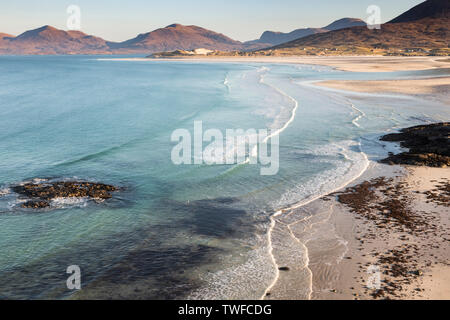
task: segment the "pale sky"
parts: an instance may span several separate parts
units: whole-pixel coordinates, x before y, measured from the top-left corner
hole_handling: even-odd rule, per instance
[[[130,0],[126,1],[112,0],[19,0],[9,1],[3,0],[0,6],[0,32],[17,35],[25,31],[47,25],[66,30],[68,15],[66,11],[69,5],[78,5],[81,10],[81,31],[112,41],[124,41],[146,32],[175,23],[200,26],[226,35],[237,40],[244,41],[257,39],[266,30],[287,32],[304,27],[322,27],[340,18],[347,17],[366,19],[366,10],[369,5],[378,5],[381,9],[381,19],[384,23],[425,0],[183,0]]]

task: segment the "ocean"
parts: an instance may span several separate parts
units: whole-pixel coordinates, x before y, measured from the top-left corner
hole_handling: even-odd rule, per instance
[[[303,204],[334,191],[360,176],[366,169],[370,161],[377,160],[396,150],[394,146],[380,143],[377,138],[384,133],[412,125],[450,120],[449,106],[436,100],[390,94],[355,94],[314,87],[314,81],[336,79],[364,80],[417,78],[444,75],[448,70],[378,73],[351,73],[320,66],[259,63],[237,63],[169,61],[116,61],[97,56],[2,56],[0,60],[0,271],[0,298],[16,299],[218,299],[256,299],[261,297],[274,280],[276,273],[270,250],[270,217],[281,209]],[[170,156],[175,144],[170,136],[180,128],[193,133],[195,121],[202,121],[204,130],[215,129],[225,133],[227,129],[269,129],[279,134],[279,170],[273,175],[261,175],[261,164],[242,163],[209,165],[204,163],[175,165]],[[49,208],[42,210],[23,209],[20,204],[24,201],[9,187],[32,180],[84,180],[111,184],[122,188],[109,200],[99,203],[83,199],[56,199]],[[67,266],[78,265],[81,270],[82,290],[71,290],[66,287]]]

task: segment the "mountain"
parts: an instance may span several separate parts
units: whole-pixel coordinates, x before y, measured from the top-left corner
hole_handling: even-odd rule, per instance
[[[401,23],[417,21],[423,19],[427,18],[448,19],[450,18],[450,1],[446,0],[430,0],[422,3],[416,6],[392,20],[388,23]]]
[[[180,50],[189,50],[199,48],[203,48],[224,51],[254,49],[262,48],[262,45],[245,45],[226,36],[197,26],[185,26],[178,24],[174,24],[147,33],[141,34],[134,38],[120,43],[114,42],[108,42],[101,38],[89,35],[79,31],[63,31],[50,26],[45,26],[33,30],[27,31],[16,37],[5,34],[1,34],[0,39],[0,54],[124,54],[128,53],[145,54],[163,51]]]
[[[318,28],[306,28],[302,29],[298,29],[288,33],[277,32],[269,31],[265,31],[257,42],[262,43],[266,43],[274,45],[283,43],[287,42],[304,37],[314,34],[327,32],[329,31],[324,29]]]
[[[359,19],[351,18],[345,18],[335,21],[327,26],[322,28],[307,28],[297,29],[291,32],[287,33],[278,32],[270,31],[265,31],[259,39],[247,43],[261,43],[268,44],[268,46],[281,44],[315,34],[324,33],[335,30],[356,26],[365,26],[366,24],[363,20]]]
[[[0,48],[0,54],[80,54],[107,53],[109,48],[105,40],[85,34],[79,31],[63,31],[50,26],[43,26],[43,27],[25,32],[16,37],[3,38]]]
[[[354,18],[343,18],[338,20],[337,20],[327,26],[323,28],[329,31],[333,31],[357,26],[366,26],[366,22],[360,19]]]
[[[155,52],[179,50],[189,50],[197,48],[202,48],[226,51],[235,50],[239,50],[243,48],[242,43],[234,40],[222,34],[218,33],[196,26],[186,26],[178,24],[172,24],[172,25],[139,35],[135,38],[119,43],[109,43],[109,45],[114,51],[137,52],[153,53]]]
[[[366,27],[353,27],[309,36],[286,43],[268,49],[282,54],[316,53],[328,51],[343,53],[370,53],[379,50],[390,53],[397,53],[414,50],[423,52],[431,50],[448,50],[449,46],[450,32],[449,28],[450,22],[450,0],[427,0],[389,22],[382,25],[380,29],[370,29]]]

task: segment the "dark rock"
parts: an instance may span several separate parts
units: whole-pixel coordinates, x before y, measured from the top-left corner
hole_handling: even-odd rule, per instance
[[[37,209],[49,207],[51,205],[46,201],[27,201],[20,206],[23,208],[28,208]]]
[[[44,208],[50,206],[49,201],[56,198],[91,198],[95,200],[104,200],[112,197],[111,193],[118,190],[118,188],[113,186],[99,183],[94,183],[82,181],[58,181],[56,182],[28,183],[11,187],[11,190],[18,194],[31,200],[21,205],[25,208]]]
[[[402,147],[410,149],[409,151],[394,155],[390,153],[387,158],[379,162],[390,164],[399,164],[423,166],[438,167],[445,167],[450,166],[450,122],[444,122],[427,125],[423,125],[402,129],[399,133],[389,134],[384,136],[379,140],[393,142],[399,142]]]
[[[279,270],[282,271],[288,271],[291,269],[288,267],[279,267]]]
[[[372,297],[375,298],[380,298],[385,296],[385,291],[381,289],[379,289],[372,293]]]

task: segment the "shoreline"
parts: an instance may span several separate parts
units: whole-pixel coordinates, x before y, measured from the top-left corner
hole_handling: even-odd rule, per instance
[[[440,56],[426,56],[404,57],[382,56],[299,56],[277,57],[265,56],[267,57],[235,57],[205,56],[203,57],[186,57],[157,59],[151,58],[100,58],[96,60],[103,61],[154,62],[161,61],[184,62],[208,62],[212,63],[216,62],[223,63],[265,63],[288,64],[300,64],[326,66],[342,71],[359,72],[382,72],[405,71],[428,70],[437,69],[450,68],[450,60]]]
[[[392,299],[449,299],[450,289],[445,283],[440,283],[438,279],[448,279],[450,275],[450,256],[447,248],[450,240],[425,232],[425,236],[410,231],[396,230],[396,224],[389,225],[380,229],[373,225],[371,220],[367,220],[359,216],[348,207],[333,198],[338,194],[376,179],[392,180],[390,188],[406,183],[406,191],[411,199],[414,212],[425,213],[424,219],[429,219],[426,212],[433,212],[433,217],[437,219],[445,234],[450,226],[450,220],[445,207],[424,201],[423,194],[433,188],[440,181],[450,181],[450,169],[419,167],[390,166],[371,161],[368,169],[347,185],[322,197],[291,209],[284,209],[271,216],[271,227],[280,233],[280,228],[287,226],[288,231],[283,235],[278,237],[277,242],[289,233],[304,244],[307,256],[307,263],[302,271],[291,265],[287,254],[278,254],[279,261],[274,259],[277,267],[288,267],[288,271],[279,271],[272,285],[266,290],[262,299],[270,300],[287,299],[329,300]],[[367,271],[372,266],[380,269],[381,289],[368,289],[367,284],[370,279],[371,273]],[[405,261],[389,260],[389,251],[413,250],[418,258],[404,255]],[[306,295],[298,289],[305,283],[298,283],[307,271],[311,273],[311,291]],[[399,275],[391,276],[391,266],[397,264],[410,270]],[[286,250],[279,244],[277,248],[272,248],[272,252]],[[316,221],[317,215],[325,215],[326,219]],[[310,231],[317,228],[312,236],[304,230]],[[341,245],[337,253],[328,250],[335,250],[337,245]],[[304,212],[315,212],[306,218]],[[386,290],[392,282],[395,289]],[[389,201],[390,197],[385,197],[382,201]],[[381,264],[378,260],[387,261]],[[326,256],[331,253],[331,258]]]
[[[363,81],[345,80],[329,80],[317,82],[313,85],[325,88],[342,91],[359,93],[390,94],[397,94],[422,97],[430,98],[442,102],[446,104],[450,104],[450,76],[441,76],[439,77],[435,77],[420,79],[388,80],[367,80]]]
[[[276,224],[276,218],[280,217],[284,214],[296,209],[304,207],[321,199],[344,188],[360,178],[367,170],[370,164],[370,162],[365,154],[364,154],[367,161],[366,165],[361,172],[342,185],[328,192],[315,196],[311,199],[307,199],[301,202],[288,207],[283,208],[279,210],[270,216],[270,227],[267,235],[268,239],[269,247],[269,252],[276,269],[277,270],[275,278],[271,284],[264,292],[261,298],[263,300],[269,295],[267,295],[276,284],[279,278],[280,274],[279,270],[282,266],[277,263],[275,258],[273,254],[272,238],[272,233]],[[308,268],[309,260],[304,267],[307,268],[313,277],[312,271]],[[307,257],[308,255],[308,250],[306,246],[305,246]],[[311,298],[312,290],[309,295],[309,299]]]
[[[355,177],[334,190],[296,204],[288,208],[282,208],[270,216],[270,226],[267,234],[269,247],[268,251],[275,269],[275,276],[260,299],[391,299],[402,298],[413,299],[450,298],[448,285],[435,285],[436,280],[449,278],[450,267],[442,263],[431,268],[425,265],[420,267],[427,270],[426,277],[418,276],[411,280],[400,289],[388,289],[392,292],[375,292],[368,290],[364,285],[366,272],[361,269],[363,264],[376,262],[374,256],[368,259],[375,249],[378,257],[396,247],[404,233],[369,231],[366,226],[371,223],[355,215],[351,210],[332,198],[333,194],[377,178],[384,177],[398,184],[416,185],[420,181],[429,187],[432,183],[429,172],[433,171],[450,178],[450,169],[415,168],[399,166],[391,166],[368,161],[364,169]],[[429,70],[450,67],[449,62],[441,57],[347,57],[233,58],[205,58],[165,59],[101,59],[105,60],[134,61],[152,62],[157,61],[255,63],[299,64],[322,65],[349,72],[385,72],[415,70]],[[397,94],[412,95],[411,83],[423,91],[415,92],[422,96],[433,95],[441,85],[447,86],[449,77],[386,81],[371,90],[371,81],[356,81],[346,84],[345,90],[352,92],[382,93],[385,88]],[[434,210],[421,198],[414,193],[410,193],[411,200],[427,210]],[[310,238],[305,229],[317,229],[317,234],[331,237]],[[308,215],[308,211],[315,211],[324,221],[314,221],[318,217]],[[374,241],[372,234],[384,235],[383,241]],[[393,81],[402,81],[402,86],[392,89]],[[328,86],[315,83],[314,87],[326,90]],[[430,235],[429,242],[434,243],[437,238]],[[329,257],[332,261],[321,261],[325,257]],[[448,253],[442,261],[449,261]],[[292,260],[292,253],[296,254],[296,259]],[[388,262],[392,257],[384,256]],[[424,257],[418,264],[426,262]],[[443,92],[442,97],[447,98],[447,94]],[[364,237],[357,235],[366,232]],[[343,88],[331,88],[342,91]]]

